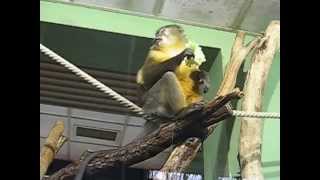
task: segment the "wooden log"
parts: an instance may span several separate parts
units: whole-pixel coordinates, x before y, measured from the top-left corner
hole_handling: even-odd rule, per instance
[[[41,150],[40,157],[40,179],[42,179],[53,159],[54,159],[55,155],[59,150],[62,146],[66,140],[66,139],[63,135],[64,129],[64,125],[63,121],[57,121],[50,131],[48,136]]]
[[[257,48],[255,53],[252,58],[252,63],[246,79],[244,90],[245,95],[243,99],[242,106],[242,111],[253,112],[257,112],[261,111],[264,89],[270,68],[276,51],[279,47],[280,43],[280,21],[272,21],[269,25],[266,30],[265,35]],[[262,171],[261,162],[262,129],[262,118],[248,118],[244,117],[241,118],[240,131],[240,139],[239,152],[241,171],[241,175],[243,179],[250,180],[262,180],[264,179]]]

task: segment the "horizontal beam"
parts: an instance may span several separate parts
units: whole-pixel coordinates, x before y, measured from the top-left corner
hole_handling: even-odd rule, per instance
[[[127,11],[93,7],[89,6],[66,3],[56,1],[40,0],[40,21],[79,27],[104,31],[112,32],[151,38],[154,36],[154,32],[160,27],[164,25],[175,23],[183,26],[186,31],[186,34],[194,41],[202,45],[210,47],[216,47],[228,49],[232,44],[235,33],[230,30],[219,28],[205,27],[198,24],[192,24],[181,21],[155,17],[144,14],[132,15],[137,13]],[[254,36],[257,34],[250,33]],[[207,36],[210,35],[210,38]]]

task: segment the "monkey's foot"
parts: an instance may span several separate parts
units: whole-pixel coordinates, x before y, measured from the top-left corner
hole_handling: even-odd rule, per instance
[[[204,107],[205,103],[204,101],[202,101],[195,103],[191,104],[183,109],[179,112],[178,113],[175,118],[175,119],[179,119],[186,116],[187,115],[193,112],[198,111],[199,111]]]

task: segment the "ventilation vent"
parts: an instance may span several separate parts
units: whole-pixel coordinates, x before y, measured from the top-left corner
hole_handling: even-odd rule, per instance
[[[87,128],[81,127],[77,127],[76,130],[76,136],[79,136],[92,138],[104,140],[115,141],[118,133],[113,131],[102,130]]]
[[[73,108],[77,108],[96,111],[123,114],[135,115],[116,101],[112,100],[111,98],[83,80],[62,66],[54,62],[47,60],[40,52],[40,103],[64,106]],[[83,70],[98,80],[134,103],[137,103],[137,85],[135,81],[135,75],[122,73],[110,72],[78,66]]]

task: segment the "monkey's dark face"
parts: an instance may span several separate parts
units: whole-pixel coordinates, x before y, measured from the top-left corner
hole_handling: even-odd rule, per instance
[[[162,27],[157,31],[155,35],[154,44],[161,48],[163,47],[167,47],[174,46],[179,44],[183,44],[184,45],[187,41],[184,31],[181,26],[175,25],[169,25]]]
[[[198,89],[200,94],[204,94],[207,93],[210,87],[209,81],[206,79],[201,79],[199,80]]]
[[[190,76],[194,81],[195,82],[194,87],[195,90],[198,91],[199,94],[203,94],[207,93],[210,87],[210,80],[208,74],[204,71],[195,71],[193,72],[192,72]]]

